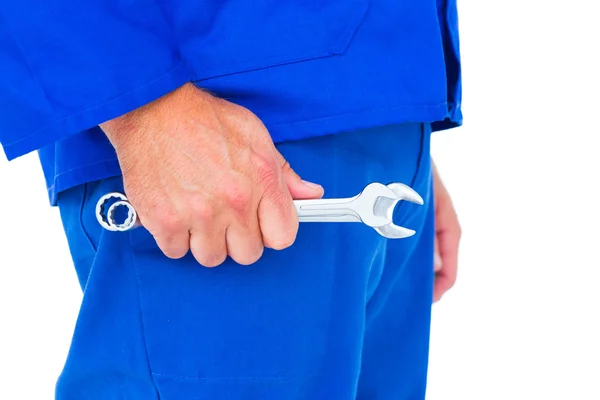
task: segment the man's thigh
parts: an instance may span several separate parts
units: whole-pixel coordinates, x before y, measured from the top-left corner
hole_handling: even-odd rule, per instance
[[[260,261],[249,267],[239,266],[229,259],[220,267],[209,269],[199,266],[190,254],[179,260],[171,260],[163,256],[149,233],[142,228],[126,233],[102,231],[95,221],[94,210],[96,200],[108,191],[122,190],[121,178],[114,178],[88,184],[64,194],[59,204],[84,295],[70,353],[57,387],[58,398],[106,399],[110,398],[145,399],[217,398],[222,399],[351,399],[355,396],[360,368],[368,298],[377,280],[371,277],[385,265],[387,241],[371,229],[361,224],[301,224],[297,239],[292,247],[283,251],[266,250]],[[327,197],[352,196],[370,182],[411,182],[423,164],[423,139],[428,133],[416,125],[360,131],[282,144],[277,147],[301,176],[324,186]]]

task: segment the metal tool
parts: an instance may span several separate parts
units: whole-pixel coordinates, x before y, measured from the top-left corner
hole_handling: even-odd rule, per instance
[[[381,235],[388,238],[404,238],[414,235],[416,231],[399,226],[393,223],[393,214],[395,207],[399,201],[403,200],[422,205],[424,201],[419,194],[408,186],[400,183],[393,183],[386,186],[380,183],[371,183],[363,189],[361,193],[353,197],[337,199],[294,200],[300,222],[362,222],[368,226],[373,228]]]
[[[423,205],[423,200],[419,194],[408,186],[400,183],[393,183],[386,185],[379,183],[371,183],[365,187],[361,193],[351,198],[294,200],[300,222],[361,222],[368,226],[373,228],[381,235],[387,238],[406,238],[415,234],[414,230],[399,226],[393,223],[393,212],[398,202],[404,200],[416,204]],[[99,224],[109,231],[126,231],[140,226],[136,211],[123,193],[113,192],[100,197],[96,207],[96,214]],[[122,222],[117,221],[115,215],[120,207],[125,208],[126,213]]]

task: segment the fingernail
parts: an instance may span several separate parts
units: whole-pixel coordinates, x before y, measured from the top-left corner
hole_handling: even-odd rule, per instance
[[[322,186],[315,183],[303,180],[301,181],[308,187],[312,189],[318,189],[322,188]]]

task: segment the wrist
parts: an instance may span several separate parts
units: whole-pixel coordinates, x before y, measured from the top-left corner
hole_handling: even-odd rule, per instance
[[[145,132],[147,126],[153,115],[160,115],[160,110],[165,107],[170,107],[169,105],[174,103],[177,104],[181,96],[186,97],[186,93],[189,93],[190,89],[195,87],[191,82],[186,84],[166,94],[151,102],[129,112],[113,119],[104,122],[98,125],[104,132],[114,147],[126,140],[135,140],[135,136],[140,132]]]
[[[140,126],[139,122],[141,119],[140,115],[135,110],[131,112],[103,123],[99,125],[115,149],[121,147],[121,143],[127,138],[131,139],[136,136]]]

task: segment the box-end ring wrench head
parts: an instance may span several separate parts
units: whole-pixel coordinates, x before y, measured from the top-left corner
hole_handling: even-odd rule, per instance
[[[112,192],[104,195],[97,201],[95,212],[97,220],[101,226],[107,230],[112,231],[117,231],[119,230],[108,217],[108,208],[117,201],[128,201],[127,197],[124,194],[116,192]]]
[[[140,225],[137,213],[133,206],[128,201],[124,200],[119,200],[112,204],[108,209],[107,213],[107,217],[108,221],[112,224],[116,231],[127,231],[134,228],[138,227]],[[126,209],[126,216],[123,221],[124,222],[119,222],[115,215],[121,206]]]

